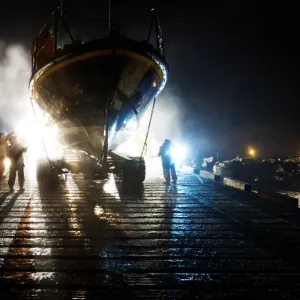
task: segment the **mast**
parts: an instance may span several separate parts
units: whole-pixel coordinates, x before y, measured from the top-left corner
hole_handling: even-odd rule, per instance
[[[111,31],[111,0],[108,0],[108,23],[109,29],[108,27],[109,30],[109,34]]]

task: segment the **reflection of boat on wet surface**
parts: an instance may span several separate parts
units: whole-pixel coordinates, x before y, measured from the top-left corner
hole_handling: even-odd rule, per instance
[[[34,183],[27,183],[27,193],[8,195],[0,191],[0,232],[1,286],[25,299],[97,299],[101,297],[123,297],[128,296],[132,299],[173,297],[184,298],[193,298],[207,295],[212,299],[226,298],[229,292],[230,297],[259,299],[263,291],[268,290],[268,294],[290,296],[297,290],[300,272],[298,256],[293,256],[297,250],[293,243],[299,238],[300,225],[291,221],[292,212],[288,214],[255,195],[235,190],[206,180],[203,186],[191,177],[181,179],[175,191],[159,183],[147,180],[142,192],[130,191],[122,194],[119,184],[110,179],[104,185],[83,180],[82,176],[72,176],[55,192],[39,193]],[[283,247],[289,247],[289,256],[283,251]],[[285,244],[278,242],[285,239]]]

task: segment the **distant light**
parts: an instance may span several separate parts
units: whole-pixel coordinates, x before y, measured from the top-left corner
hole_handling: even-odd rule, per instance
[[[152,87],[156,87],[157,85],[156,81],[154,81],[153,80]]]
[[[251,148],[248,149],[248,153],[251,157],[255,157],[256,153],[255,149]]]

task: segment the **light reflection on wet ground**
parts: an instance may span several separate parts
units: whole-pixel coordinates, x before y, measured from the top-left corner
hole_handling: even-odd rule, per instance
[[[158,299],[188,298],[219,299],[259,299],[267,295],[275,299],[284,295],[288,299],[295,299],[299,289],[300,262],[297,256],[299,245],[299,223],[291,221],[295,214],[272,206],[266,201],[254,195],[235,190],[207,181],[202,185],[193,177],[180,178],[178,186],[166,186],[158,180],[148,180],[142,188],[124,189],[113,176],[107,181],[86,181],[80,176],[69,176],[57,191],[44,193],[33,181],[28,184],[25,193],[8,195],[3,188],[0,194],[0,251],[1,273],[0,282],[4,299],[87,299],[126,297],[133,299],[149,298]]]

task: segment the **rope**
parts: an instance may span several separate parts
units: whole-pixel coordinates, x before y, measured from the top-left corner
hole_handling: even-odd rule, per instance
[[[147,147],[147,142],[149,134],[150,129],[153,116],[153,114],[156,102],[156,97],[153,102],[151,113],[148,126],[146,134],[144,143],[141,154],[140,159],[141,160],[142,160],[145,150]]]

